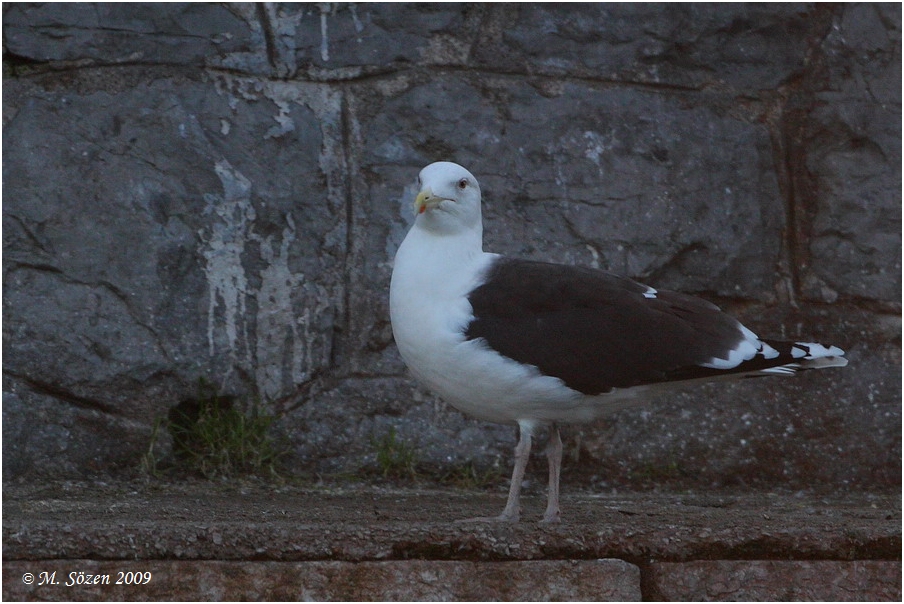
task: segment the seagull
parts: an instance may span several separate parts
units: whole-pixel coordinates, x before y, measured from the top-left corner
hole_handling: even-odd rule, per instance
[[[418,177],[419,192],[414,201],[416,220],[395,254],[390,290],[390,313],[394,338],[402,359],[418,381],[461,412],[484,421],[516,425],[520,431],[506,507],[494,521],[517,522],[520,516],[520,491],[535,431],[549,426],[547,453],[549,468],[548,502],[541,523],[560,522],[559,488],[562,448],[558,424],[591,422],[626,407],[642,403],[663,390],[692,382],[767,375],[791,375],[801,370],[846,366],[844,351],[835,346],[763,339],[714,305],[695,296],[654,288],[602,270],[506,257],[482,251],[481,187],[466,168],[451,162],[435,162],[423,168]]]

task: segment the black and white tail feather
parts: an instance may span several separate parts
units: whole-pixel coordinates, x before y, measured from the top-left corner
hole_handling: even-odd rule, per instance
[[[745,340],[756,347],[752,356],[734,364],[723,363],[715,366],[707,364],[675,370],[667,373],[671,381],[710,380],[724,378],[739,378],[773,376],[789,376],[801,371],[846,366],[848,362],[844,355],[844,351],[836,346],[827,347],[818,343],[781,341],[768,339],[760,340],[746,328],[741,326],[749,339]]]
[[[792,375],[799,371],[832,367],[843,367],[847,365],[843,350],[836,346],[827,347],[818,343],[785,341],[760,338],[742,324],[738,323],[736,325],[743,337],[735,347],[727,353],[726,358],[714,358],[710,362],[690,367],[681,368],[667,373],[671,380],[676,380],[727,377],[752,377],[772,375]]]

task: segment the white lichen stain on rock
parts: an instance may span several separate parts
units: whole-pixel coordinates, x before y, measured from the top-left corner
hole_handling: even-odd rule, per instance
[[[235,363],[254,373],[258,392],[269,399],[278,396],[283,386],[305,381],[314,355],[316,336],[309,324],[329,307],[322,301],[330,299],[318,286],[305,283],[305,275],[291,271],[288,265],[289,248],[296,238],[296,228],[291,215],[286,215],[287,226],[283,229],[277,251],[273,234],[263,238],[252,230],[256,214],[251,201],[252,183],[223,159],[214,166],[224,188],[223,196],[207,194],[207,213],[216,215],[207,231],[203,230],[198,234],[207,242],[203,254],[206,261],[205,272],[209,284],[208,339],[211,357],[220,352],[218,345],[222,342]],[[259,272],[260,287],[255,290],[249,289],[249,280],[242,262],[247,242],[256,242],[266,267]],[[302,299],[304,307],[299,318],[294,315],[294,300]],[[256,299],[256,314],[249,315],[248,296]],[[217,339],[217,330],[225,331],[225,340]],[[254,346],[249,339],[249,331],[254,333]],[[287,368],[291,375],[283,375]]]
[[[277,99],[272,99],[279,109],[279,113],[274,118],[277,124],[269,129],[263,138],[277,138],[295,130],[295,124],[289,114],[290,110],[289,101]]]
[[[309,379],[313,369],[330,361],[330,343],[318,327],[334,309],[330,301],[335,298],[322,285],[306,280],[304,273],[293,272],[289,266],[290,248],[296,240],[296,225],[290,213],[285,216],[286,225],[279,235],[260,236],[254,229],[256,213],[251,200],[252,183],[226,160],[220,160],[214,167],[223,187],[223,194],[206,194],[207,212],[217,217],[199,235],[206,245],[202,252],[206,262],[205,272],[209,286],[208,337],[210,355],[228,352],[236,365],[255,377],[258,392],[265,398],[277,398],[285,389]],[[230,109],[235,110],[241,102],[259,102],[263,97],[274,103],[276,125],[263,135],[264,140],[281,137],[296,130],[290,112],[293,104],[308,107],[317,117],[323,131],[320,165],[330,184],[341,171],[342,156],[338,136],[341,95],[325,86],[273,81],[264,83],[250,78],[216,75],[215,82],[217,92],[228,96]],[[253,242],[265,266],[254,278],[249,278],[242,260],[249,252],[247,242]],[[335,186],[330,186],[324,203],[340,208],[343,201]],[[248,296],[256,299],[256,304],[248,304]],[[261,283],[253,290],[248,282]]]
[[[218,218],[211,221],[207,231],[199,230],[199,237],[207,243],[202,252],[206,262],[204,269],[209,286],[208,329],[209,351],[212,357],[216,351],[216,323],[217,309],[221,304],[226,340],[231,354],[235,360],[251,360],[247,346],[246,299],[248,284],[241,259],[251,226],[255,218],[255,211],[250,199],[251,183],[224,159],[215,164],[214,169],[223,187],[223,195],[206,194],[207,207],[204,214],[214,214]]]
[[[586,146],[583,155],[596,165],[598,172],[601,177],[604,175],[604,171],[601,160],[613,147],[611,140],[612,134],[607,137],[596,132],[590,131],[586,131],[582,134],[586,142]]]
[[[270,398],[278,396],[284,386],[305,381],[310,376],[310,367],[326,359],[315,359],[315,349],[329,351],[328,342],[320,342],[321,346],[315,346],[318,335],[310,326],[326,311],[330,310],[329,297],[322,287],[306,281],[304,274],[293,273],[288,266],[289,248],[296,239],[296,227],[291,215],[286,215],[287,226],[283,231],[278,253],[274,249],[273,236],[254,238],[259,242],[261,257],[268,265],[260,274],[261,286],[255,294],[258,302],[256,321],[256,383],[261,394]],[[299,298],[303,307],[299,317],[295,316],[294,309]],[[284,374],[288,368],[289,375]]]
[[[327,17],[332,11],[332,3],[317,3],[320,10],[321,41],[320,52],[322,61],[327,62],[329,61],[329,45],[328,30]]]
[[[290,356],[293,378],[304,371],[300,368],[304,365],[303,351],[298,350],[301,344],[293,312],[292,294],[304,284],[304,274],[292,274],[288,266],[289,247],[295,239],[295,225],[291,215],[286,215],[287,226],[282,232],[282,239],[278,253],[274,251],[272,236],[258,238],[261,257],[268,265],[260,272],[261,286],[257,292],[256,343],[257,358],[255,376],[259,391],[268,398],[278,395],[282,382],[284,365],[281,361],[286,354]],[[265,358],[268,353],[276,358]]]
[[[270,28],[273,34],[272,45],[275,74],[280,77],[291,77],[295,75],[297,70],[297,62],[295,52],[295,44],[297,28],[304,15],[304,11],[296,11],[295,7],[272,3],[263,3],[264,12],[269,22]]]

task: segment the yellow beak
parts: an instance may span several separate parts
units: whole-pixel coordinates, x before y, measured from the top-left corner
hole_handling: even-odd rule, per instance
[[[431,189],[428,188],[421,191],[417,196],[414,203],[414,209],[417,215],[418,214],[424,213],[426,210],[436,206],[441,202],[448,199],[434,195]]]

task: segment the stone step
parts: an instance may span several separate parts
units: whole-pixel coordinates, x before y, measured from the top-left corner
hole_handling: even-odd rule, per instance
[[[3,597],[10,600],[624,600],[901,599],[901,503],[898,494],[849,493],[826,496],[753,492],[566,494],[564,522],[554,526],[537,525],[545,501],[539,492],[524,497],[524,520],[518,524],[456,522],[463,517],[491,514],[501,509],[505,493],[429,487],[385,488],[369,485],[310,487],[191,482],[187,483],[75,483],[5,486],[4,491],[3,546]]]

